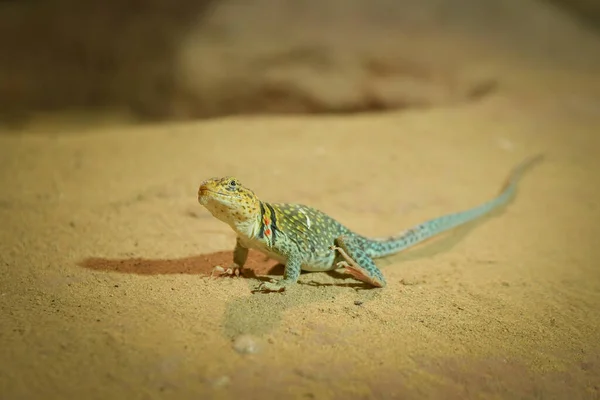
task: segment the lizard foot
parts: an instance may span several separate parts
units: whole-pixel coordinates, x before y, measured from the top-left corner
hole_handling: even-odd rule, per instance
[[[214,267],[211,274],[211,278],[214,276],[215,272],[219,273],[219,276],[225,274],[229,276],[233,276],[234,275],[237,277],[241,276],[240,275],[241,267],[237,266],[236,264],[232,264],[231,266],[226,269],[221,266],[218,265]]]
[[[255,290],[255,291],[264,292],[280,292],[285,290],[285,285],[280,282],[282,281],[277,281],[273,279],[269,282],[262,282]]]
[[[386,284],[385,279],[380,271],[367,254],[355,240],[346,236],[341,236],[336,239],[335,245],[329,247],[331,250],[338,251],[343,259],[336,264],[337,267],[343,267],[351,275],[356,279],[369,284],[375,287],[384,287]]]
[[[342,261],[335,264],[339,268],[344,268],[347,273],[351,275],[356,279],[363,282],[370,284],[376,287],[381,287],[382,285],[378,282],[372,278],[359,267],[355,265],[350,265],[347,261]]]

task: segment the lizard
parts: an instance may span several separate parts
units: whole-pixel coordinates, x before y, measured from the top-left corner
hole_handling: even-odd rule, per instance
[[[479,218],[506,204],[515,194],[518,182],[526,168],[543,158],[542,154],[519,163],[511,173],[507,182],[496,197],[469,209],[440,216],[414,226],[398,234],[387,237],[371,238],[358,234],[322,211],[302,204],[288,203],[271,203],[263,201],[249,188],[243,185],[238,178],[231,176],[210,178],[201,183],[198,190],[198,202],[219,220],[229,225],[237,235],[232,264],[227,269],[217,266],[212,270],[238,276],[247,260],[249,249],[254,249],[285,265],[282,279],[262,282],[255,290],[261,292],[280,292],[297,282],[302,270],[311,272],[326,271],[343,268],[356,279],[377,288],[386,287],[386,281],[382,273],[372,260],[397,253],[442,233]]]

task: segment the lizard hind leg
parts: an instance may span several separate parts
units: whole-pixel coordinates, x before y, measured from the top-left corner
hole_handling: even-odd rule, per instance
[[[347,236],[340,236],[335,241],[335,245],[330,247],[333,250],[337,250],[343,259],[337,263],[337,267],[344,267],[346,271],[357,279],[376,287],[384,287],[386,284],[385,278],[379,269],[363,249],[359,242],[354,238]]]

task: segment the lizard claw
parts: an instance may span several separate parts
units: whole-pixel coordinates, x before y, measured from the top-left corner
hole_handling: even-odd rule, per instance
[[[225,274],[229,276],[236,275],[234,276],[239,277],[241,268],[235,264],[226,269],[219,265],[215,266],[212,271],[211,274],[211,278],[214,276],[215,272],[219,272],[219,276]]]
[[[285,286],[280,283],[274,279],[271,279],[270,282],[262,282],[256,289],[256,291],[265,292],[280,292],[285,290]]]

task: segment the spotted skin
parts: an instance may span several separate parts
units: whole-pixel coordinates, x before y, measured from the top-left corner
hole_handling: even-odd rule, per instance
[[[284,264],[284,276],[282,280],[261,283],[256,289],[260,291],[280,291],[297,282],[301,271],[328,271],[342,267],[357,279],[376,287],[384,287],[386,283],[384,276],[372,260],[396,253],[441,233],[478,218],[507,203],[515,193],[518,182],[525,169],[543,158],[538,156],[525,161],[515,168],[504,188],[495,198],[471,209],[438,217],[415,226],[397,235],[384,238],[369,238],[356,233],[321,211],[301,204],[279,203],[269,203],[261,201],[252,190],[244,186],[234,177],[212,178],[203,182],[198,189],[198,200],[213,216],[229,225],[237,234],[232,267],[228,270],[239,272],[246,262],[249,248],[253,248]]]

